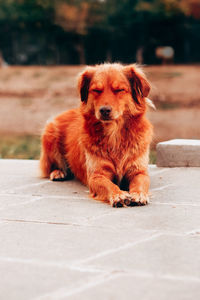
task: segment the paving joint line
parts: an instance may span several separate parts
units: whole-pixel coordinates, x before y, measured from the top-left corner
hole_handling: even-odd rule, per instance
[[[34,300],[47,300],[62,299],[79,293],[94,287],[101,284],[117,278],[120,277],[125,277],[130,276],[144,278],[154,279],[159,280],[157,279],[165,280],[193,282],[200,282],[200,278],[199,277],[187,276],[174,276],[170,274],[164,274],[166,275],[159,274],[155,274],[148,272],[131,272],[123,270],[110,270],[110,271],[103,274],[94,279],[90,280],[86,283],[84,283],[78,287],[69,289],[63,288],[59,289],[54,292],[48,293],[33,299]]]
[[[154,191],[160,191],[169,187],[175,186],[175,184],[166,184],[168,185],[163,185],[159,187],[155,188],[150,188],[150,191],[156,192]]]
[[[22,202],[8,205],[7,207],[1,208],[0,207],[0,211],[2,211],[13,207],[17,207],[22,205],[26,205],[40,200],[44,197],[36,197],[38,198],[33,198],[30,200],[29,200]]]
[[[20,186],[18,186],[12,190],[13,191],[22,189],[24,188],[37,186],[45,184],[50,182],[52,181],[46,180],[45,181],[34,183],[30,184],[32,183]],[[10,189],[8,190],[9,189],[5,190],[4,189],[3,193],[6,193],[11,191]]]
[[[34,300],[49,300],[62,299],[73,295],[78,294],[88,289],[99,285],[103,283],[107,282],[120,276],[120,274],[116,273],[117,274],[107,273],[102,275],[101,275],[96,278],[93,279],[83,283],[83,284],[78,287],[72,288],[71,289],[62,288],[54,292],[48,293],[33,299]]]
[[[79,261],[75,264],[81,265],[85,263],[89,262],[98,258],[99,258],[115,253],[128,248],[133,247],[139,244],[147,242],[157,238],[163,235],[162,233],[157,233],[155,234],[154,234],[150,237],[145,238],[138,241],[130,242],[116,248],[111,248],[111,249],[100,252],[97,254],[88,258]]]
[[[57,222],[47,221],[31,220],[15,219],[3,219],[5,218],[1,219],[2,221],[7,222],[11,222],[26,223],[43,224],[51,225],[55,225],[70,226],[75,226],[79,227],[83,226],[87,226],[84,222],[84,224],[75,223],[65,222]]]
[[[181,203],[177,203],[171,202],[173,203],[167,202],[159,202],[155,201],[154,203],[154,201],[150,201],[150,204],[161,205],[177,206],[190,206],[199,207],[200,205],[200,203],[189,203],[185,202]]]
[[[60,263],[53,261],[46,261],[35,259],[23,259],[15,257],[6,257],[0,256],[0,261],[10,263],[15,263],[32,265],[36,265],[42,267],[52,267],[56,268],[72,270],[80,272],[99,273],[106,273],[107,271],[105,270],[88,266],[84,267],[75,265],[75,262],[69,264],[65,262],[58,262]]]
[[[11,191],[6,193],[0,194],[0,196],[12,196],[14,195],[18,197],[38,197],[52,199],[50,198],[55,199],[53,198],[58,199],[65,199],[86,200],[91,199],[87,197],[76,196],[62,195],[52,195],[44,194],[40,195],[28,194],[24,193],[26,194],[11,192]]]
[[[165,169],[158,170],[151,173],[150,176],[151,177],[164,173],[167,171],[169,171],[169,168],[165,168]]]

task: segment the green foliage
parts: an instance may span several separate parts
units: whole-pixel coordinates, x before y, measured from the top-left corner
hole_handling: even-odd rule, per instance
[[[149,161],[150,164],[156,164],[156,151],[155,150],[151,150],[150,152]]]
[[[50,5],[51,1],[31,0],[10,0],[8,1],[0,0],[0,20],[14,21],[27,22],[37,22],[47,18],[50,14],[50,11],[54,8],[52,7],[54,6]]]
[[[0,158],[19,159],[38,159],[40,155],[40,137],[36,136],[27,135],[23,136],[5,136],[1,137],[0,142]]]

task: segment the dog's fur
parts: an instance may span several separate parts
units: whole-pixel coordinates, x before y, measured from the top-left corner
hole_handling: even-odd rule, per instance
[[[67,111],[58,116],[51,122],[47,124],[42,139],[42,150],[41,154],[40,165],[43,177],[50,177],[51,180],[63,180],[71,178],[74,174],[80,181],[89,186],[91,195],[95,198],[109,203],[113,206],[118,207],[139,204],[143,205],[148,203],[149,176],[147,171],[149,152],[149,147],[152,137],[152,126],[145,116],[148,101],[147,97],[150,90],[150,86],[146,78],[140,68],[135,65],[123,66],[120,64],[103,64],[92,67],[87,67],[84,72],[80,75],[78,86],[82,103],[79,108]]]

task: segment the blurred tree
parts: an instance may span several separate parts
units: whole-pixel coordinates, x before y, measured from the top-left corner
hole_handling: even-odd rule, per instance
[[[76,42],[74,45],[75,48],[79,54],[79,60],[80,64],[84,64],[86,63],[85,56],[85,37],[87,34],[87,23],[89,11],[89,3],[86,1],[79,1],[73,0],[75,1],[57,1],[55,7],[55,23],[62,27],[66,32],[72,33],[76,35],[77,37]]]
[[[50,32],[54,27],[53,18],[54,12],[52,6],[45,7],[41,5],[39,0],[12,0],[6,1],[0,0],[0,35],[1,37],[0,48],[4,48],[5,55],[10,63],[40,63],[44,62],[43,56],[45,52],[45,47],[47,50],[47,57],[49,54],[48,47],[51,47],[51,37]],[[48,39],[49,43],[46,43]]]
[[[0,48],[6,60],[12,64],[61,64],[65,63],[72,64],[95,63],[105,61],[114,61],[131,62],[136,60],[147,63],[156,63],[155,50],[156,46],[172,46],[175,50],[175,62],[190,62],[200,61],[200,0],[84,0],[0,0]]]

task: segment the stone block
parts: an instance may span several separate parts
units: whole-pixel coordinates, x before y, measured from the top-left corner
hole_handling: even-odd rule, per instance
[[[158,144],[156,148],[157,152],[157,166],[160,167],[200,167],[200,140],[178,139],[173,139],[175,140],[171,140],[159,143]]]

